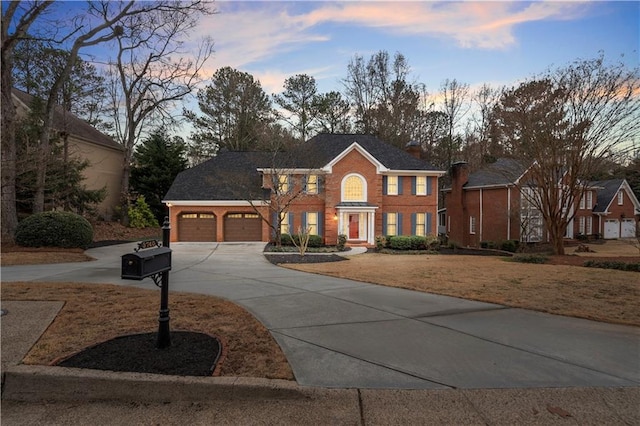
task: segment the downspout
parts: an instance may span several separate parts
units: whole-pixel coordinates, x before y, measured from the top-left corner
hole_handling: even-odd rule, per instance
[[[479,205],[480,209],[479,216],[480,223],[479,236],[479,243],[483,241],[483,190],[484,189],[480,188]]]
[[[511,226],[511,188],[509,185],[507,188],[507,201],[508,207],[507,228],[507,240],[511,240],[511,232],[510,234]]]

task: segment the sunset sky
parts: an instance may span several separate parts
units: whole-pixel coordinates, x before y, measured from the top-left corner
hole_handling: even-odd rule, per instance
[[[203,20],[198,32],[213,36],[217,50],[209,64],[212,71],[223,66],[229,66],[251,73],[260,80],[267,93],[281,92],[284,78],[304,72],[316,78],[320,91],[342,90],[341,79],[346,78],[348,61],[356,54],[368,57],[380,50],[386,50],[391,54],[399,52],[405,55],[417,81],[425,83],[430,92],[437,91],[444,78],[457,79],[474,87],[486,82],[497,85],[510,84],[543,71],[547,68],[562,65],[579,58],[593,58],[603,51],[609,60],[622,60],[631,66],[638,66],[640,51],[640,2],[526,2],[482,1],[466,2],[392,1],[294,2],[269,2],[222,1],[215,3],[219,13]]]

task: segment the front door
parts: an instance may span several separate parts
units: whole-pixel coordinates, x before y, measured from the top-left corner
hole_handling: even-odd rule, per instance
[[[359,239],[359,214],[349,214],[349,219],[348,230],[349,228],[348,238],[351,240],[355,240]]]

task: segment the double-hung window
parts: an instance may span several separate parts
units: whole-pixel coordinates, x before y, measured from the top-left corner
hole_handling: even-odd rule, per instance
[[[318,226],[318,213],[316,212],[307,212],[306,215],[306,227],[309,231],[310,236],[311,235],[319,235]]]
[[[619,205],[623,205],[624,199],[624,195],[623,191],[619,191],[617,195],[617,204]]]
[[[387,213],[386,216],[386,235],[397,235],[397,231],[398,217],[397,213]]]
[[[416,195],[427,195],[427,177],[425,176],[417,176],[416,179]]]
[[[386,193],[389,195],[398,195],[398,176],[387,176],[387,189]]]
[[[305,187],[305,192],[308,194],[318,194],[318,175],[311,174],[311,175],[306,176]]]
[[[420,236],[426,236],[426,213],[416,213],[415,216],[415,235]]]
[[[277,186],[278,184],[277,193],[280,194],[284,194],[289,192],[289,175],[283,174],[279,174],[277,177]]]
[[[474,216],[470,216],[469,229],[469,233],[472,234],[476,234],[476,217]]]

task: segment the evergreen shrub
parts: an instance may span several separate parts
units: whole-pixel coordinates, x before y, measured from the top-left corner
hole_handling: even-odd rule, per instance
[[[71,212],[51,211],[31,215],[20,222],[18,225],[15,238],[18,245],[29,247],[51,247],[74,248],[85,248],[89,246],[93,240],[93,230],[91,224],[83,217]]]

